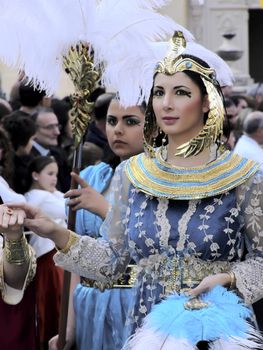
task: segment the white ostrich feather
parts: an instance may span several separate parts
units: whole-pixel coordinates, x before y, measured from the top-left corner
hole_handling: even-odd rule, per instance
[[[46,89],[49,93],[53,93],[57,87],[62,68],[62,56],[66,53],[68,48],[80,40],[85,30],[81,9],[76,0],[56,1],[28,0],[27,1],[13,0],[8,2],[4,0],[4,7],[1,0],[0,25],[0,29],[2,34],[0,45],[0,58],[7,64],[19,69],[23,69],[28,77],[33,80],[34,84]],[[90,0],[90,12],[92,13],[94,6]]]
[[[0,0],[1,9],[0,18],[1,41],[0,46],[0,59],[7,64],[24,70],[29,79],[51,94],[57,89],[58,84],[63,67],[63,57],[71,45],[77,44],[80,40],[91,44],[95,53],[96,62],[107,64],[116,63],[129,52],[133,51],[134,55],[145,48],[150,40],[165,40],[178,26],[173,20],[158,13],[154,10],[164,5],[169,1],[161,0],[132,0],[128,1],[118,0],[67,0],[57,1],[29,0],[25,1],[19,0]],[[190,40],[192,36],[185,30],[186,37]],[[119,85],[113,87],[119,90]]]

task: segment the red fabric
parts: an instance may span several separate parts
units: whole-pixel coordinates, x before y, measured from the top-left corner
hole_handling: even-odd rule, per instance
[[[36,295],[38,314],[38,323],[40,338],[40,343],[47,343],[54,335],[58,334],[58,329],[59,317],[61,294],[63,279],[63,270],[55,266],[53,259],[55,252],[55,249],[50,252],[45,254],[37,259],[36,288]]]
[[[34,280],[26,289],[22,300],[19,304],[15,305],[9,305],[3,302],[3,301],[0,297],[0,346],[1,350],[37,350],[39,349],[37,341],[36,326],[35,289],[35,285]]]

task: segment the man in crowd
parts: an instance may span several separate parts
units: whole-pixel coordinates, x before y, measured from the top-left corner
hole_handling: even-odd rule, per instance
[[[247,116],[244,121],[243,128],[244,133],[239,139],[234,149],[234,152],[242,156],[256,161],[262,164],[261,168],[263,169],[263,147],[262,149],[263,143],[263,112],[258,111],[254,111]]]
[[[59,169],[58,178],[58,187],[62,192],[66,192],[69,188],[70,182],[70,170],[68,166],[66,156],[63,150],[58,147],[58,137],[60,134],[60,126],[57,117],[51,108],[43,107],[39,107],[36,111],[31,117],[36,123],[36,133],[35,138],[31,152],[32,155],[37,156],[41,155],[43,156],[52,155],[56,160],[58,164]]]

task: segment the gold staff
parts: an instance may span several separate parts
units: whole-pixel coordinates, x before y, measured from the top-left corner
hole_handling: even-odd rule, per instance
[[[89,125],[91,118],[91,114],[95,103],[89,102],[90,95],[94,91],[96,84],[100,77],[99,72],[94,68],[92,51],[88,46],[80,42],[76,47],[71,47],[67,56],[64,57],[64,65],[66,73],[70,76],[75,88],[75,92],[71,97],[73,104],[73,106],[70,112],[73,136],[74,140],[74,153],[72,171],[79,173],[81,166],[81,162],[83,137]],[[70,287],[70,281],[71,275],[68,271],[64,271],[64,276],[60,311],[58,349],[63,350],[66,342],[66,333],[68,310]],[[71,207],[69,207],[68,216],[68,229],[75,231],[75,226],[76,212],[72,211]],[[77,188],[77,184],[72,178],[70,188],[73,189]]]

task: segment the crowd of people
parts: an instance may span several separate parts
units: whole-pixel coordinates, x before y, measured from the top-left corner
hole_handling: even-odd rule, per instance
[[[0,101],[0,160],[1,170],[0,195],[4,204],[19,202],[21,207],[0,206],[0,222],[5,242],[2,254],[3,278],[0,277],[2,296],[0,303],[1,316],[0,341],[4,349],[57,349],[59,310],[62,286],[62,268],[72,272],[66,345],[66,349],[112,350],[133,349],[133,344],[125,342],[142,324],[145,317],[172,289],[180,293],[188,289],[190,301],[218,284],[236,290],[247,304],[253,304],[257,318],[254,322],[256,328],[262,328],[262,288],[257,284],[262,282],[262,184],[263,154],[263,113],[260,89],[252,89],[242,96],[228,91],[224,99],[219,83],[211,78],[209,63],[187,54],[174,59],[171,73],[165,60],[156,66],[149,103],[123,108],[117,97],[101,88],[94,93],[94,113],[91,125],[84,138],[84,160],[80,176],[71,172],[73,145],[70,117],[71,102],[67,96],[63,99],[52,98],[22,81],[15,85],[11,101]],[[196,140],[208,121],[215,117],[223,119],[223,127],[197,150],[191,151],[191,140]],[[70,207],[77,212],[75,233],[67,229],[66,208]],[[214,339],[200,339],[196,347],[205,350]],[[17,244],[19,261],[15,261],[11,248]],[[71,175],[79,185],[78,189],[70,190]],[[217,98],[218,106],[212,106],[211,90]],[[217,111],[224,110],[222,115],[213,115]],[[174,269],[179,270],[178,275],[173,276]],[[23,232],[24,223],[29,231]]]

